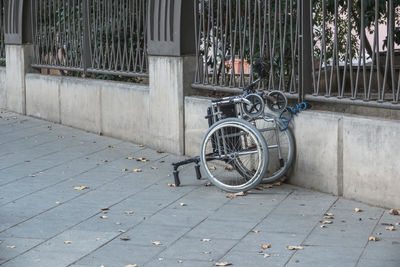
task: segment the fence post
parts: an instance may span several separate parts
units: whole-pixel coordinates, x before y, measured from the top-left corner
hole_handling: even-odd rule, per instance
[[[82,65],[84,73],[85,74],[87,73],[87,69],[91,67],[91,57],[90,36],[90,8],[89,4],[90,6],[89,0],[84,0],[83,3],[83,37],[82,58]]]
[[[312,43],[311,20],[311,0],[300,0],[300,22],[299,45],[299,101],[303,101],[306,94],[309,93],[312,88],[312,64],[311,47]]]
[[[11,0],[6,1],[5,12],[5,23],[4,28],[5,34],[6,56],[6,77],[5,88],[6,108],[10,110],[23,114],[26,114],[26,100],[25,79],[25,75],[30,69],[33,56],[33,14],[34,0]]]
[[[177,154],[184,154],[184,98],[191,90],[195,69],[194,11],[194,1],[190,0],[150,0],[148,3],[148,44],[150,88],[149,97],[149,134],[147,142],[150,146]]]

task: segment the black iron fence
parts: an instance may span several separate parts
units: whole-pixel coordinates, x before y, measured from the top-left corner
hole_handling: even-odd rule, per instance
[[[34,14],[34,35],[35,55],[33,67],[44,69],[57,69],[64,73],[71,71],[86,73],[108,74],[122,76],[132,76],[147,77],[147,61],[146,42],[147,0],[108,0],[100,1],[78,0],[43,0],[35,1]]]
[[[251,67],[255,59],[262,58],[268,63],[269,69],[267,78],[261,86],[267,90],[279,90],[284,92],[290,97],[329,102],[338,102],[362,105],[373,105],[399,109],[400,75],[400,2],[393,0],[360,0],[356,1],[322,0],[305,1],[295,0],[194,0],[196,5],[196,27],[197,67],[194,87],[200,89],[235,92],[256,78]]]
[[[5,51],[4,34],[4,5],[5,0],[0,0],[0,64],[5,64]]]

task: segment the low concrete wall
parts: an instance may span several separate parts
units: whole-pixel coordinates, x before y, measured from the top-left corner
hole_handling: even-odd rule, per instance
[[[383,120],[379,118],[367,117],[330,112],[310,110],[302,113],[295,117],[292,125],[296,141],[296,158],[288,182],[294,184],[337,195],[342,195],[347,198],[362,201],[374,205],[390,208],[400,206],[400,195],[398,191],[400,187],[400,162],[397,156],[400,150],[400,121],[394,120]],[[201,140],[208,127],[207,122],[204,118],[210,99],[198,97],[185,97],[185,131],[186,141],[185,146],[186,154],[193,156],[198,155]]]
[[[148,86],[129,83],[125,83],[90,79],[36,74],[26,74],[26,109],[28,115],[63,124],[97,133],[102,133],[107,135],[139,143],[145,143],[149,132],[148,121],[148,97],[149,93]]]
[[[6,108],[6,93],[5,88],[6,72],[6,68],[4,67],[0,67],[0,108]]]

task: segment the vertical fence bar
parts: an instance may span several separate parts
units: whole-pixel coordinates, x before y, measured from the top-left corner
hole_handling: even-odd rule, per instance
[[[299,77],[299,101],[303,101],[305,94],[310,93],[312,86],[312,69],[311,42],[312,35],[311,34],[311,27],[310,23],[311,11],[309,7],[309,2],[306,0],[300,0],[301,3],[300,8],[300,14],[301,27],[299,37],[299,48],[300,46],[299,59],[300,70]]]

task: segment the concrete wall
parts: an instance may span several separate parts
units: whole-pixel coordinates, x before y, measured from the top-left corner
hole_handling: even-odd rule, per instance
[[[139,143],[146,143],[149,132],[148,121],[148,115],[149,103],[148,99],[149,93],[148,86],[128,83],[58,76],[35,74],[26,74],[26,111],[28,115],[59,123],[97,133],[101,133],[111,136]]]
[[[365,202],[371,204],[391,208],[400,206],[400,161],[397,156],[400,150],[400,120],[384,120],[380,118],[349,115],[339,113],[311,110],[299,114],[293,121],[293,128],[296,141],[296,158],[288,182],[297,185]],[[185,118],[186,154],[193,156],[198,155],[201,140],[208,127],[207,122],[204,118],[210,99],[197,97],[185,97]]]
[[[0,67],[0,108],[6,108],[6,93],[5,88],[6,72],[6,68],[4,67]]]

